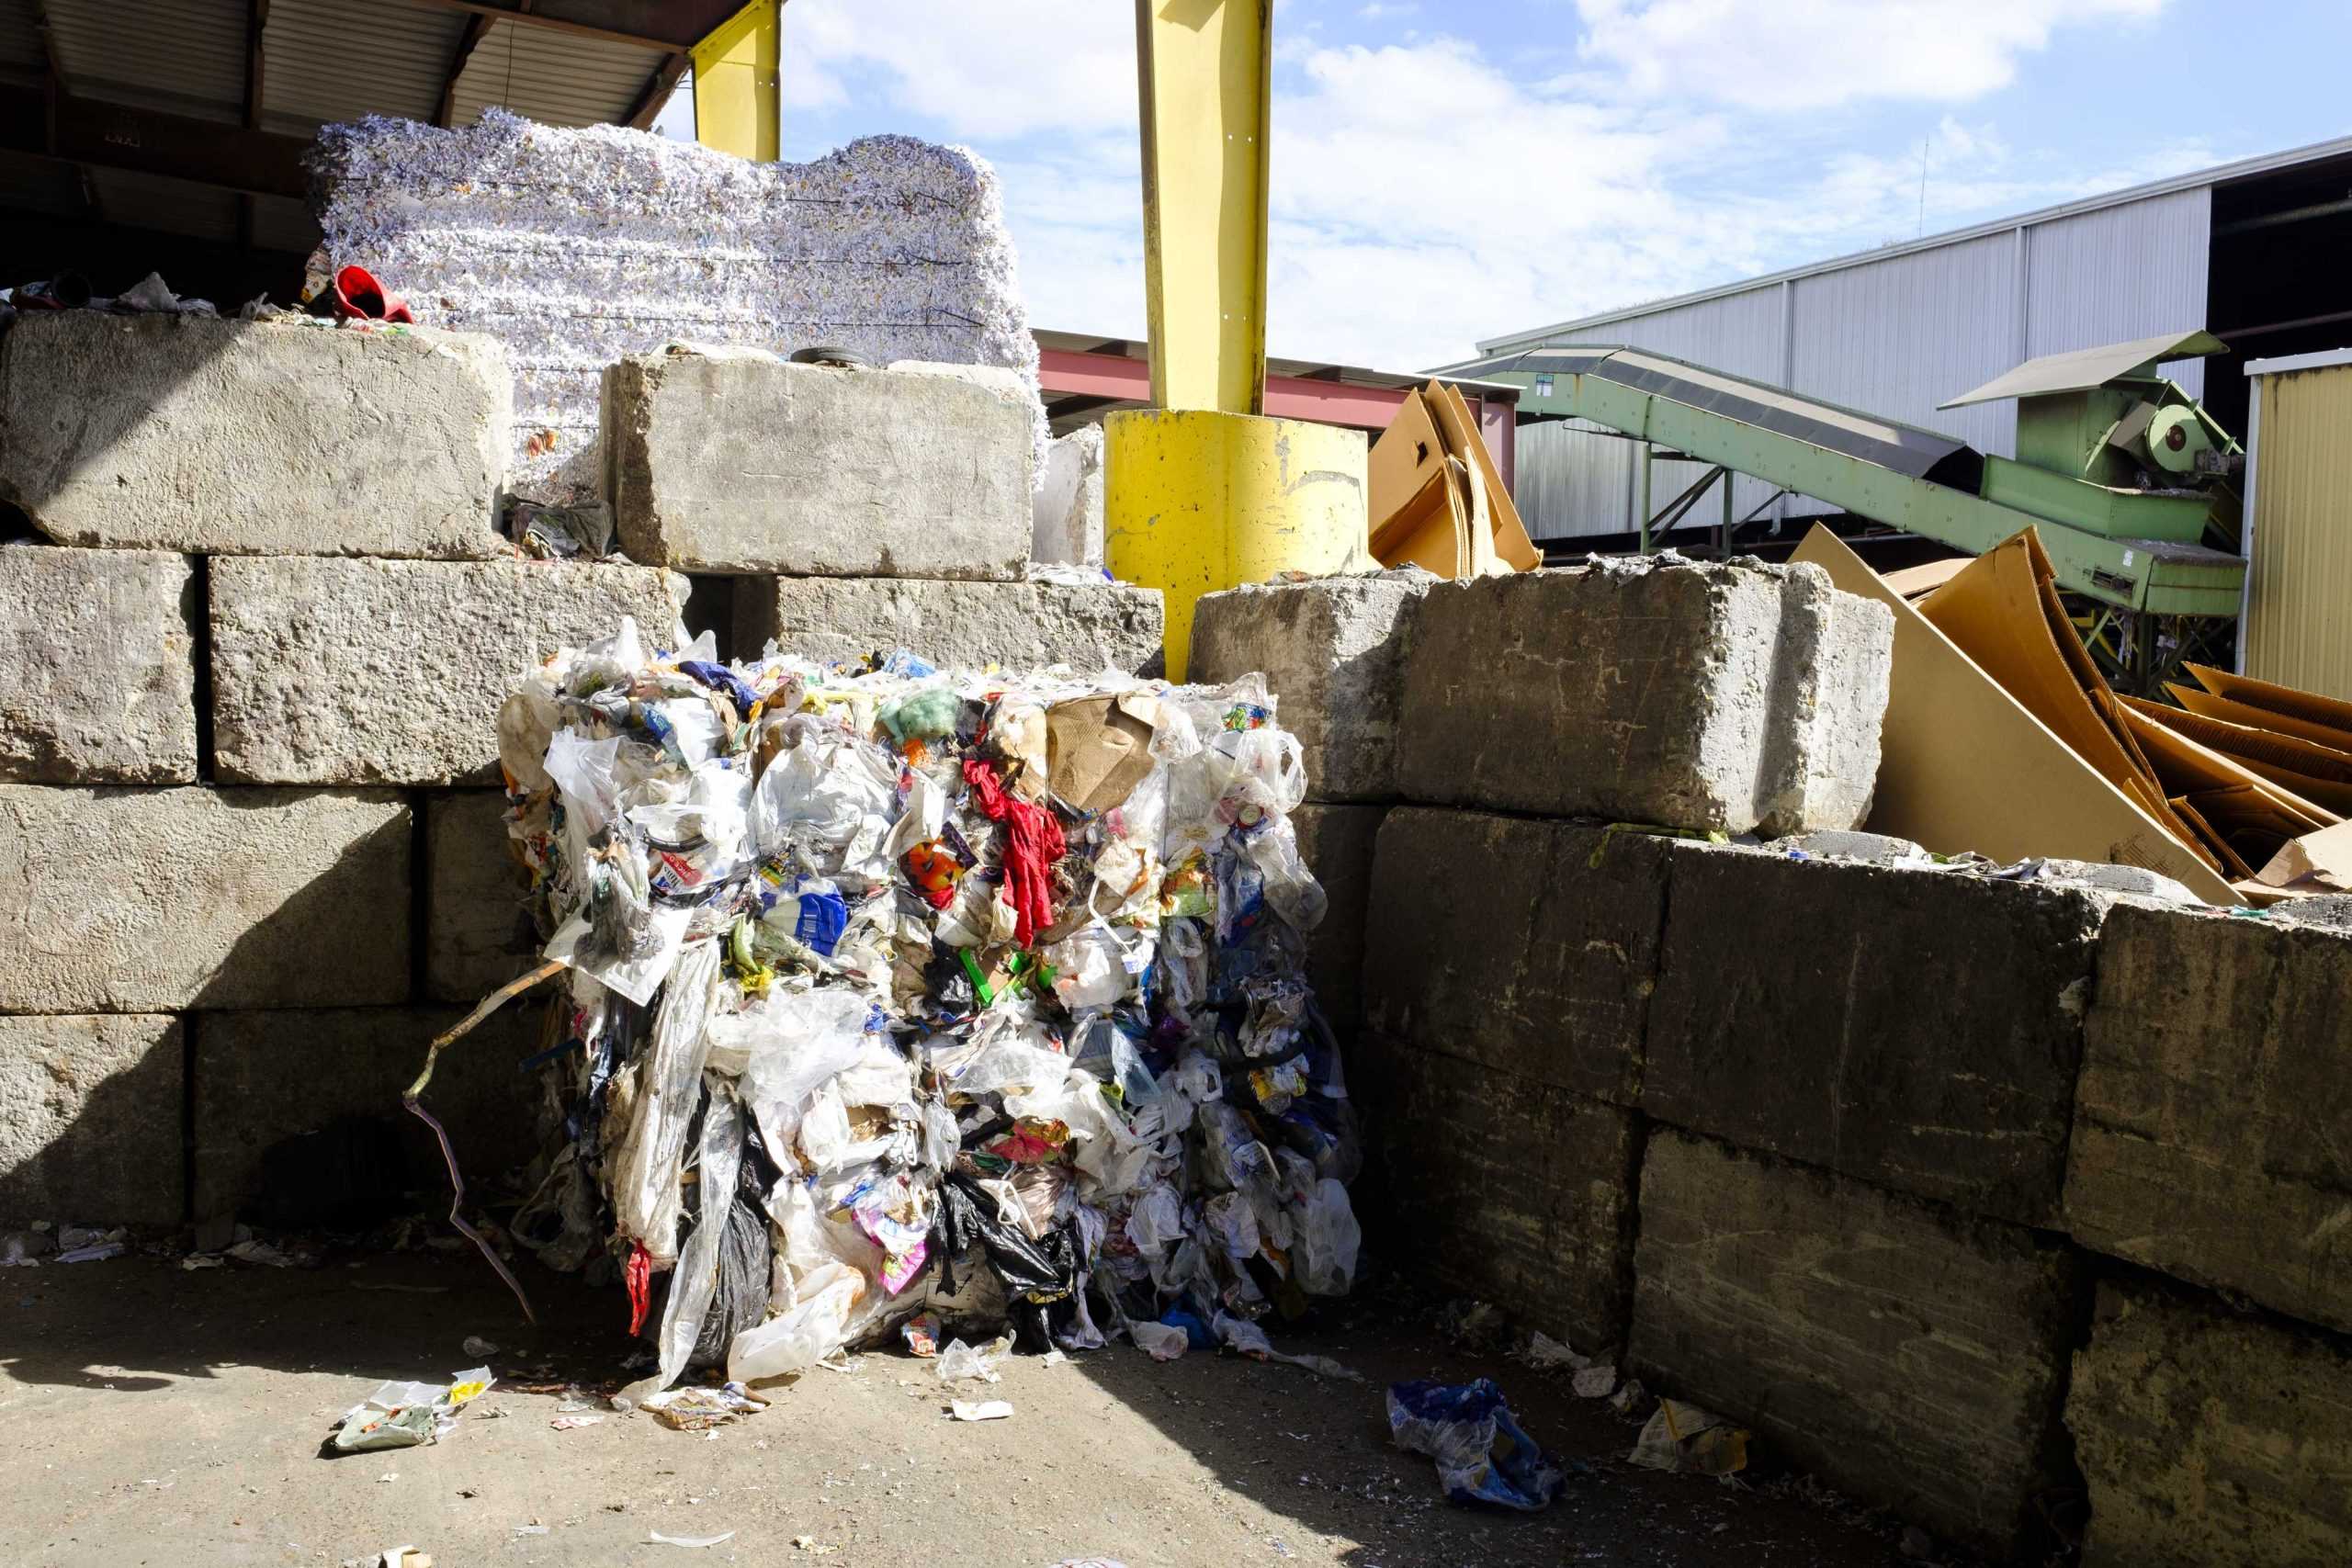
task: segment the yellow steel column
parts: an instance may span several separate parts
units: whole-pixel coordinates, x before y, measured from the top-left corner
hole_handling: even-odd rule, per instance
[[[780,157],[780,0],[753,0],[691,49],[696,141],[701,144],[753,161],[773,162]]]
[[[1114,413],[1106,421],[1106,556],[1115,576],[1164,592],[1169,675],[1183,678],[1194,602],[1200,594],[1293,570],[1320,574],[1365,564],[1365,440],[1360,433],[1302,422],[1263,419],[1272,0],[1136,0],[1150,370],[1156,410]]]

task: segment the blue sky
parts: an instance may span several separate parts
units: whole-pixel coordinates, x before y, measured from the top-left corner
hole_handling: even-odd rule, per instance
[[[1409,369],[1465,355],[1476,338],[1648,299],[2352,131],[2340,76],[2352,53],[2352,6],[2339,0],[1278,0],[1269,344],[1274,354]],[[861,135],[894,130],[972,147],[999,171],[1035,325],[1139,336],[1143,322],[1132,7],[1127,0],[787,0],[784,40],[784,155],[808,159]],[[674,133],[691,134],[684,101],[664,119]]]

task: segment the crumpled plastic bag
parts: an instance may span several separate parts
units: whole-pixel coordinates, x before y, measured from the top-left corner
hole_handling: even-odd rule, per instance
[[[463,1407],[495,1384],[491,1370],[485,1366],[456,1373],[447,1386],[411,1382],[387,1382],[342,1417],[332,1445],[339,1452],[382,1450],[430,1444],[452,1430]]]
[[[1712,1412],[1684,1402],[1662,1398],[1645,1426],[1627,1459],[1631,1464],[1665,1472],[1721,1476],[1736,1472],[1746,1467],[1746,1446],[1749,1434]]]
[[[1392,1435],[1400,1448],[1431,1457],[1436,1462],[1442,1491],[1451,1502],[1487,1503],[1529,1512],[1540,1510],[1555,1499],[1566,1477],[1562,1466],[1521,1428],[1508,1409],[1499,1387],[1490,1378],[1450,1386],[1430,1379],[1392,1384],[1386,1394]]]

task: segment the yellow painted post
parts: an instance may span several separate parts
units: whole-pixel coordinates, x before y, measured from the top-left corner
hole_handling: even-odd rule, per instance
[[[780,157],[780,0],[753,0],[691,49],[696,141],[703,145],[754,161],[774,162]]]
[[[1170,679],[1184,677],[1195,601],[1204,593],[1296,570],[1320,575],[1371,567],[1365,549],[1365,441],[1358,431],[1306,422],[1230,415],[1209,411],[1114,412],[1105,422],[1106,558],[1119,578],[1162,590],[1165,603],[1164,643]]]
[[[1316,574],[1366,568],[1365,440],[1362,433],[1307,422],[1264,419],[1268,133],[1272,0],[1136,0],[1148,299],[1154,410],[1112,413],[1105,423],[1106,562],[1118,578],[1163,592],[1169,676],[1184,678],[1194,604],[1201,594],[1295,570]]]

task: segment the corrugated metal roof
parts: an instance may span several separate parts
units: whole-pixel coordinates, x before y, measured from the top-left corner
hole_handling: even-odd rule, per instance
[[[193,117],[235,122],[242,118],[246,58],[246,10],[243,0],[45,0],[65,86],[76,96],[134,104]]]
[[[9,208],[69,217],[86,216],[87,203],[78,169],[69,164],[28,154],[0,152],[0,190],[6,190]]]
[[[37,76],[45,71],[44,52],[36,17],[34,0],[0,0],[0,68],[14,76],[26,72]]]
[[[1764,287],[1951,245],[2022,227],[2031,228],[2083,214],[2183,192],[2207,192],[2212,187],[2306,164],[2352,154],[2352,136],[2238,161],[1962,228],[1906,243],[1828,259],[1480,341],[1480,353],[1494,353],[1535,345],[1551,337],[1572,333],[1590,338],[1596,329],[1633,317],[1714,299]]]
[[[467,26],[465,15],[398,5],[366,4],[359,0],[272,0],[265,39],[265,129],[305,134],[320,124],[376,113],[431,122],[437,110],[444,78]]]
[[[572,127],[618,120],[628,114],[667,53],[548,29],[498,23],[476,49],[459,80],[452,118],[455,126],[473,125],[485,107],[497,106],[544,123]]]

